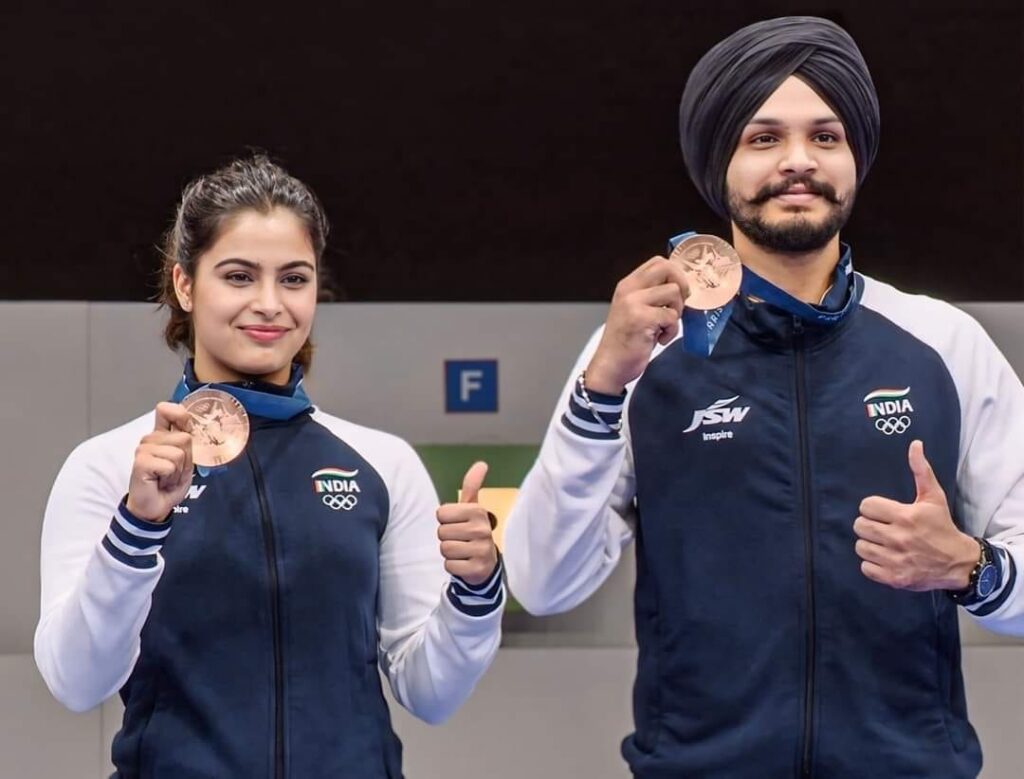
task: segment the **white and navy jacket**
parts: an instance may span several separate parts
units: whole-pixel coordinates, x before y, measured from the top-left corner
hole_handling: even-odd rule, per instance
[[[580,356],[506,529],[505,559],[511,591],[529,611],[540,614],[569,610],[594,592],[616,565],[627,543],[636,540],[635,618],[639,657],[634,692],[635,732],[623,741],[623,752],[635,775],[643,779],[689,776],[711,779],[806,778],[958,779],[977,776],[982,761],[977,737],[966,716],[956,606],[944,592],[908,592],[873,583],[861,573],[852,526],[862,499],[875,494],[912,504],[917,493],[908,462],[909,441],[919,438],[950,503],[953,518],[964,532],[987,538],[997,551],[1001,582],[989,599],[969,609],[982,625],[996,631],[1024,635],[1024,599],[1019,571],[1024,565],[1024,390],[1010,366],[975,320],[944,302],[907,294],[867,277],[838,273],[822,311],[844,310],[831,324],[810,324],[775,306],[740,295],[710,357],[688,353],[682,336],[658,351],[624,398],[591,396],[605,422],[625,422],[620,434],[597,422],[574,385],[601,338],[598,331]]]
[[[190,779],[199,777],[396,779],[401,776],[401,744],[393,732],[377,669],[384,670],[396,699],[429,723],[443,721],[466,699],[498,650],[504,596],[500,569],[483,587],[471,588],[446,576],[437,538],[437,495],[419,458],[404,440],[330,416],[310,406],[297,369],[287,387],[214,385],[237,396],[250,414],[251,434],[243,455],[214,473],[199,469],[186,499],[163,525],[131,517],[124,505],[135,447],[153,427],[152,413],[84,442],[72,452],[56,479],[46,510],[43,532],[41,614],[35,638],[35,660],[52,693],[71,710],[88,710],[119,690],[125,706],[123,727],[114,740],[113,758],[118,778]],[[199,385],[188,371],[173,400]]]

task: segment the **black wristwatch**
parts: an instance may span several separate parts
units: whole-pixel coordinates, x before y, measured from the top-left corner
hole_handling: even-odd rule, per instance
[[[965,606],[972,605],[984,600],[992,594],[998,586],[1000,575],[992,548],[988,542],[981,538],[976,538],[980,548],[979,560],[971,572],[968,586],[961,590],[951,590],[947,592],[954,602]]]

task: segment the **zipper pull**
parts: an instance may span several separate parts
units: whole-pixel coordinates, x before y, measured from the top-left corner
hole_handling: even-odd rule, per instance
[[[803,335],[804,329],[804,323],[800,317],[794,316],[793,319],[793,325],[794,335],[799,336]]]

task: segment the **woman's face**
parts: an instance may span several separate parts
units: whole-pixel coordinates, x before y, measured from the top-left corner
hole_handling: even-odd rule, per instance
[[[254,377],[277,384],[287,383],[293,359],[308,337],[313,323],[317,294],[316,256],[303,222],[287,208],[276,208],[266,215],[247,209],[227,221],[216,241],[196,260],[194,277],[189,277],[179,265],[174,268],[174,284],[180,306],[191,313],[195,344],[195,372],[203,382],[236,381]]]

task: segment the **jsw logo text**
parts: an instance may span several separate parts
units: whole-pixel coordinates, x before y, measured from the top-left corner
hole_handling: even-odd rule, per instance
[[[739,396],[717,400],[706,408],[695,411],[690,424],[682,433],[686,434],[696,430],[700,427],[729,424],[737,424],[742,422],[750,410],[750,406],[731,406],[738,400]],[[733,432],[729,430],[722,430],[714,432],[703,432],[702,437],[705,441],[729,439],[733,438]]]
[[[186,496],[185,500],[195,500],[199,498],[207,488],[207,485],[190,485]],[[173,508],[173,513],[178,514],[185,514],[189,513],[189,508],[185,505],[179,504]]]

